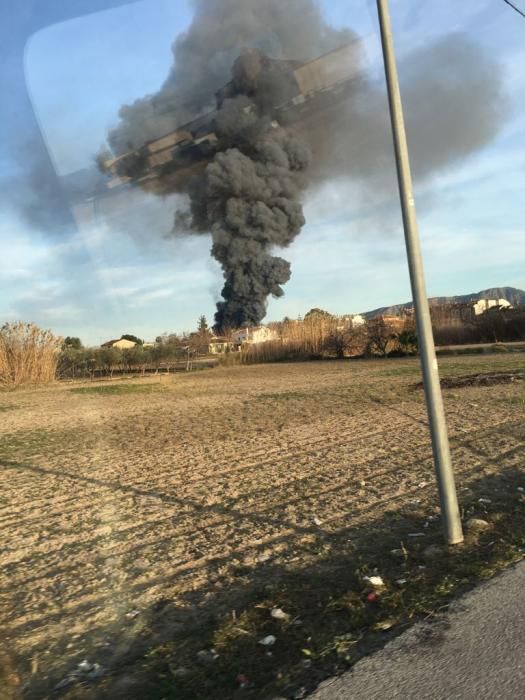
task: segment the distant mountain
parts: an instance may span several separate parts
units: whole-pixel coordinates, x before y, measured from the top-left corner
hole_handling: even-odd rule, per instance
[[[525,291],[511,287],[503,287],[499,288],[489,288],[476,293],[446,297],[437,297],[429,298],[429,304],[463,303],[485,298],[496,299],[505,299],[514,306],[525,305]],[[375,309],[361,314],[366,318],[371,318],[377,315],[400,315],[403,310],[413,306],[413,301],[404,303]]]

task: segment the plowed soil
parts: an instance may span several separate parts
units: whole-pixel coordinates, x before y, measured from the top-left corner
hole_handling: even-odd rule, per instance
[[[439,513],[423,394],[410,389],[420,377],[417,359],[383,361],[349,361],[226,368],[122,382],[116,392],[76,391],[81,385],[62,384],[49,388],[0,395],[1,538],[1,657],[6,697],[56,697],[53,688],[85,658],[104,666],[104,683],[115,683],[112,697],[140,697],[119,675],[153,646],[178,637],[180,658],[174,665],[187,667],[193,630],[215,621],[225,611],[241,610],[247,586],[264,586],[276,573],[314,566],[317,558],[358,532],[376,527],[385,512],[424,508],[427,515]],[[506,385],[470,386],[444,392],[453,459],[460,496],[473,480],[509,469],[524,471],[525,401],[523,381]],[[523,370],[523,355],[441,359],[442,376]],[[64,688],[69,697],[85,697],[94,686],[81,680]]]

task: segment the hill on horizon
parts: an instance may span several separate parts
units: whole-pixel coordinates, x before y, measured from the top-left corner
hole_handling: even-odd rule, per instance
[[[514,306],[525,305],[525,291],[514,287],[498,287],[485,289],[475,293],[444,297],[433,297],[429,298],[429,304],[464,303],[484,298],[497,299],[505,299]],[[365,318],[371,318],[377,315],[383,314],[388,315],[398,315],[405,309],[413,306],[413,302],[409,301],[404,303],[390,306],[380,307],[360,314]]]

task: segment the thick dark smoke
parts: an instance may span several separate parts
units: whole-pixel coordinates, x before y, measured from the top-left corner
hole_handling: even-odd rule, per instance
[[[290,266],[288,262],[271,254],[272,246],[286,247],[291,243],[305,222],[299,197],[306,183],[304,175],[310,159],[308,147],[272,121],[271,106],[286,97],[287,83],[286,74],[280,75],[279,66],[252,49],[242,54],[234,63],[230,97],[224,100],[215,120],[215,132],[219,140],[219,151],[203,175],[194,182],[190,190],[191,210],[190,227],[203,231],[212,231],[212,254],[222,266],[225,282],[215,318],[215,324],[218,329],[258,324],[265,315],[267,298],[270,294],[276,297],[283,295],[282,285],[290,279]]]
[[[212,254],[222,266],[225,282],[216,316],[217,328],[259,323],[265,315],[267,297],[283,295],[282,285],[290,278],[290,265],[272,254],[272,248],[288,246],[305,223],[300,199],[306,187],[345,177],[377,196],[392,191],[394,176],[391,139],[384,83],[366,78],[355,65],[356,80],[345,103],[325,104],[299,123],[275,124],[273,107],[293,95],[292,62],[308,61],[357,39],[351,30],[335,30],[325,22],[314,0],[194,0],[195,16],[189,30],[178,38],[173,47],[175,64],[159,92],[120,109],[120,123],[107,137],[115,155],[134,149],[215,108],[215,95],[218,90],[222,100],[214,125],[219,147],[214,159],[191,184],[173,184],[174,191],[187,191],[190,199],[189,212],[177,212],[175,228],[212,233]],[[414,52],[400,67],[408,131],[415,177],[421,181],[479,149],[493,138],[502,124],[502,84],[499,66],[468,39],[456,33]]]
[[[290,263],[272,254],[272,247],[287,247],[305,224],[300,197],[306,185],[305,173],[310,160],[309,148],[305,143],[273,121],[273,108],[298,92],[291,66],[279,62],[291,57],[298,62],[307,61],[356,39],[350,30],[337,31],[324,22],[316,4],[310,0],[279,1],[199,0],[195,4],[195,18],[189,31],[174,43],[175,66],[158,94],[122,108],[120,114],[122,123],[108,135],[111,148],[116,153],[139,147],[146,141],[167,132],[198,114],[215,108],[215,94],[228,82],[228,88],[214,121],[214,131],[219,140],[217,154],[202,176],[198,177],[189,188],[191,215],[178,212],[177,223],[196,231],[210,232],[212,236],[212,254],[222,267],[225,282],[215,318],[216,329],[258,324],[265,315],[268,296],[282,296],[282,287],[290,278]]]
[[[119,114],[122,123],[109,134],[109,143],[113,151],[118,154],[142,146],[144,142],[162,135],[199,114],[215,108],[215,93],[231,79],[232,65],[243,49],[258,49],[274,59],[293,59],[301,62],[311,60],[356,38],[350,29],[336,30],[325,23],[315,0],[193,0],[194,18],[188,31],[177,38],[173,45],[174,65],[159,92],[122,107]]]

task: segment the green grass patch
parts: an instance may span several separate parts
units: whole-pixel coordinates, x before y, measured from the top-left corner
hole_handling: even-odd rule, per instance
[[[516,356],[500,355],[495,355],[492,360],[485,358],[482,359],[474,358],[469,362],[464,360],[455,361],[451,359],[439,360],[439,373],[441,378],[461,375],[485,373],[496,373],[509,371],[525,371],[525,365],[522,359]]]
[[[4,405],[0,405],[0,413],[8,412],[19,408],[19,406],[14,404],[6,404]]]
[[[73,388],[68,390],[72,393],[84,395],[121,395],[139,393],[154,393],[165,388],[160,384],[113,384]]]
[[[525,395],[523,396],[509,396],[501,398],[494,399],[494,402],[501,405],[512,405],[525,407]]]
[[[379,372],[376,376],[385,377],[398,377],[421,375],[421,368],[419,363],[408,366],[400,367],[393,368]]]

